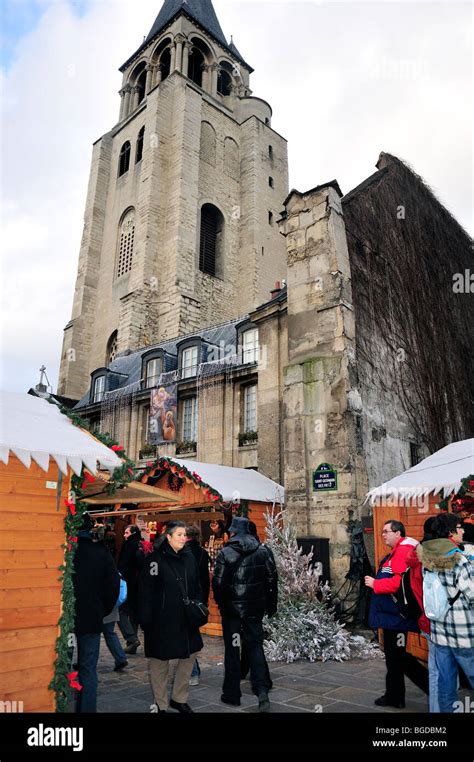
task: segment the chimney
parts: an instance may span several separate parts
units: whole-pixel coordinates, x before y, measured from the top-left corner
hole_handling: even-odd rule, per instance
[[[278,280],[275,284],[275,288],[270,292],[271,294],[271,299],[273,299],[280,293],[282,289],[281,285],[279,281]]]

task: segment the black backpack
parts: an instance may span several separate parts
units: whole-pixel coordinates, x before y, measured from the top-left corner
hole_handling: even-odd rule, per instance
[[[399,588],[393,597],[397,604],[400,614],[404,619],[417,621],[423,612],[412,589],[411,584],[410,567],[406,571],[401,574],[401,580]]]

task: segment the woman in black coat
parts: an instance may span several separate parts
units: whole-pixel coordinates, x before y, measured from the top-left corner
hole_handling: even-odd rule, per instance
[[[156,703],[153,711],[165,712],[169,706],[183,713],[193,712],[187,702],[189,691],[189,681],[196,656],[203,647],[203,642],[198,628],[194,629],[189,625],[183,600],[184,589],[190,599],[204,602],[197,565],[193,554],[187,546],[186,525],[180,521],[172,521],[167,524],[165,532],[154,551],[147,557],[139,579],[138,592],[138,608],[139,620],[145,635],[145,654],[149,659],[150,678]],[[167,690],[169,660],[179,659],[175,675],[172,697],[169,702]]]

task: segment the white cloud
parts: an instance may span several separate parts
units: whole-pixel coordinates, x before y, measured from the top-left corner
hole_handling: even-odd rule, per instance
[[[370,174],[381,149],[408,160],[465,227],[472,230],[471,124],[470,9],[467,3],[327,3],[213,0],[224,31],[256,70],[250,82],[255,94],[269,101],[274,109],[273,127],[289,140],[290,186],[304,190],[336,177],[345,193]],[[70,317],[82,227],[92,143],[117,122],[121,76],[117,69],[143,41],[161,5],[158,0],[91,1],[83,17],[76,16],[67,2],[51,2],[35,30],[18,42],[14,64],[2,75],[3,145],[2,191],[3,203],[2,388],[22,391],[37,382],[39,365],[46,363],[51,382],[56,385],[63,328]]]

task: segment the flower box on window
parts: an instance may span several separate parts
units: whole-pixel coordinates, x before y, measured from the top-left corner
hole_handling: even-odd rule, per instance
[[[240,447],[248,445],[255,444],[258,440],[258,431],[250,431],[239,434],[238,440]]]
[[[141,449],[139,454],[139,458],[142,459],[148,458],[152,456],[156,456],[157,450],[157,446],[153,444],[145,444]]]
[[[197,449],[197,442],[193,441],[183,441],[177,443],[176,448],[176,455],[181,454],[192,453],[196,453]]]

